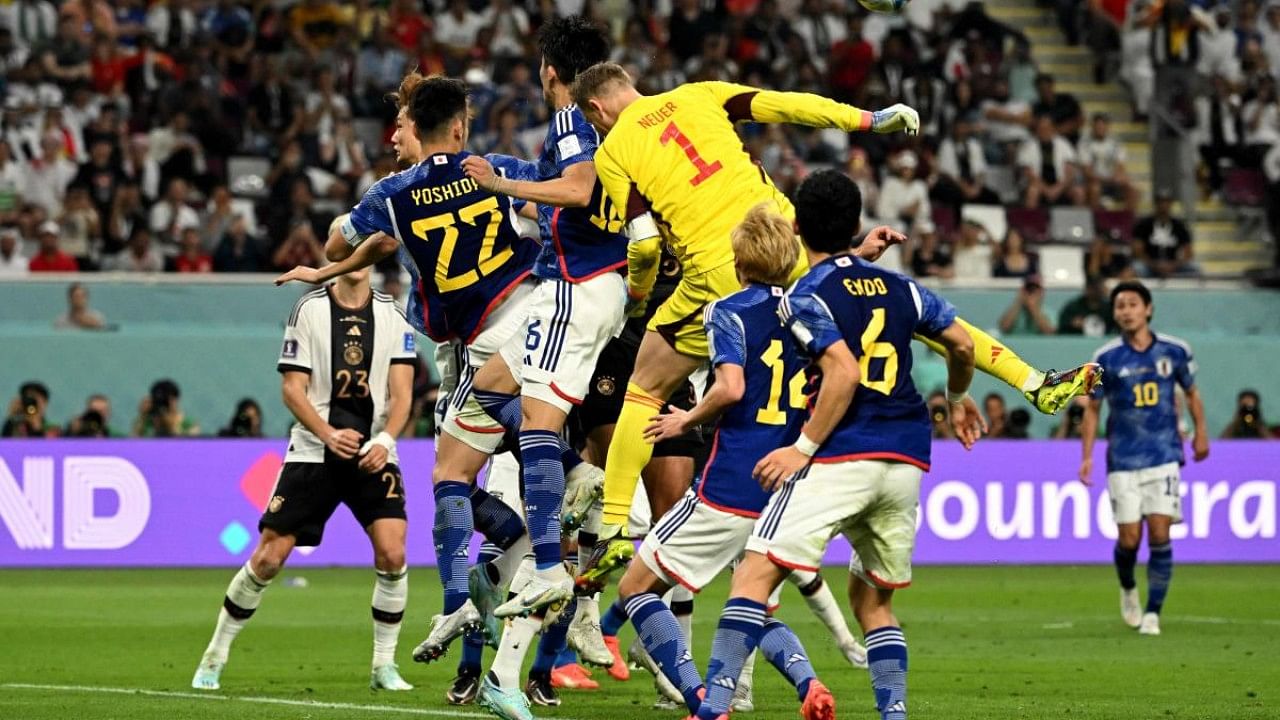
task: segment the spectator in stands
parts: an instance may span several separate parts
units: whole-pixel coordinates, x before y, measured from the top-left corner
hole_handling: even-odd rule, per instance
[[[159,182],[166,188],[171,188],[172,178],[182,178],[188,183],[198,183],[207,170],[206,161],[203,148],[199,140],[191,131],[190,118],[186,112],[179,110],[171,115],[167,124],[156,127],[149,132],[148,139],[149,156],[157,165],[160,172]]]
[[[75,81],[90,81],[92,78],[89,49],[82,33],[82,26],[70,14],[59,17],[56,36],[47,43],[37,47],[40,65],[45,77],[65,87]]]
[[[289,24],[290,36],[296,46],[301,50],[312,67],[318,67],[326,58],[325,54],[337,40],[339,35],[339,27],[345,24],[344,14],[338,3],[327,0],[301,0],[289,11]]]
[[[262,428],[262,411],[257,401],[251,398],[242,398],[237,404],[229,425],[219,430],[218,437],[259,438],[263,437]]]
[[[127,151],[123,168],[127,177],[137,188],[141,201],[149,206],[159,198],[161,190],[160,180],[161,176],[160,165],[150,153],[150,140],[147,134],[139,133],[129,137],[126,147]]]
[[[918,161],[914,151],[904,150],[896,155],[891,162],[892,173],[885,178],[881,191],[876,214],[880,220],[907,232],[921,219],[931,218],[932,214],[928,188],[925,182],[916,176]]]
[[[1162,188],[1156,192],[1155,214],[1138,220],[1134,228],[1134,243],[1135,268],[1140,276],[1165,278],[1177,275],[1199,275],[1199,268],[1193,258],[1193,245],[1191,233],[1187,225],[1181,220],[1172,216],[1173,195],[1169,190]]]
[[[306,95],[304,102],[304,118],[301,132],[304,138],[304,150],[311,165],[319,164],[320,146],[333,143],[337,122],[351,116],[351,110],[347,99],[337,90],[334,71],[330,66],[320,66],[313,76],[314,90]]]
[[[54,321],[54,326],[59,329],[100,330],[106,328],[106,321],[103,315],[90,307],[88,288],[78,282],[72,282],[67,291],[68,310]]]
[[[1092,49],[1095,69],[1094,78],[1096,83],[1106,82],[1111,69],[1114,65],[1121,47],[1121,36],[1126,14],[1126,6],[1130,0],[1088,0],[1087,5],[1088,11],[1085,17],[1088,46]],[[1057,3],[1061,7],[1070,3]]]
[[[1100,337],[1114,335],[1118,330],[1114,320],[1104,281],[1097,275],[1088,277],[1082,294],[1065,303],[1060,312],[1057,330],[1058,334],[1083,335],[1091,337]]]
[[[533,81],[529,66],[523,63],[513,65],[506,83],[500,88],[489,112],[491,126],[496,126],[496,119],[501,111],[506,108],[511,108],[518,114],[520,129],[528,129],[547,121],[548,117],[547,106],[540,85]]]
[[[1028,275],[1018,290],[1012,303],[1001,315],[998,322],[1001,332],[1005,334],[1034,334],[1051,335],[1055,333],[1055,326],[1043,309],[1044,289],[1039,275]]]
[[[87,186],[73,184],[68,189],[62,215],[59,219],[61,247],[66,252],[76,258],[80,268],[84,270],[93,270],[97,268],[97,261],[102,254],[101,218],[91,201]]]
[[[994,258],[991,276],[999,278],[1026,278],[1038,274],[1038,258],[1035,254],[1027,252],[1025,239],[1020,231],[1012,226],[1007,229],[1005,237],[1002,241]]]
[[[257,57],[254,65],[259,78],[249,91],[246,103],[246,123],[245,146],[258,153],[264,153],[287,144],[297,131],[301,118],[300,114],[295,112],[296,100],[292,89],[281,78],[279,59],[272,57]]]
[[[212,258],[203,250],[200,232],[199,228],[191,227],[183,230],[179,246],[179,253],[174,259],[174,271],[182,273],[205,273],[212,272],[213,268]]]
[[[488,24],[483,16],[471,10],[466,0],[449,0],[447,12],[441,14],[436,17],[435,37],[440,43],[445,53],[447,66],[450,72],[456,72],[462,65],[476,43],[480,32]]]
[[[264,259],[258,243],[248,232],[248,220],[243,216],[236,216],[228,229],[221,238],[213,257],[213,267],[216,272],[257,272],[263,269]]]
[[[23,168],[22,195],[24,200],[37,204],[51,217],[57,217],[62,212],[62,201],[67,188],[78,171],[77,165],[66,155],[64,141],[58,137],[46,135],[39,140],[41,154],[30,159]]]
[[[137,437],[162,437],[197,436],[201,433],[198,424],[183,412],[180,402],[180,387],[170,379],[157,380],[152,386],[148,394],[139,402],[139,412],[132,425],[132,436]]]
[[[1024,101],[1013,98],[1010,94],[1008,82],[998,78],[993,87],[991,97],[981,101],[980,108],[985,124],[989,155],[995,161],[1006,163],[1012,160],[1017,152],[1019,146],[1032,139],[1028,129],[1032,120],[1030,105]],[[969,84],[957,82],[956,91],[963,85],[967,88]],[[961,103],[964,98],[957,97],[956,102]]]
[[[7,142],[0,140],[0,224],[16,222],[18,209],[24,193],[23,182],[23,172],[19,165],[11,159],[11,151]]]
[[[1137,204],[1137,188],[1129,179],[1125,168],[1126,154],[1123,146],[1110,131],[1110,118],[1104,113],[1094,113],[1088,134],[1082,137],[1078,146],[1078,157],[1086,185],[1086,201],[1093,208],[1101,207],[1101,201],[1104,196],[1119,199],[1126,210],[1133,211]]]
[[[24,276],[28,274],[30,260],[23,254],[21,246],[22,242],[17,228],[10,226],[0,228],[0,279]]]
[[[735,81],[739,74],[739,66],[729,55],[729,40],[723,33],[715,32],[703,37],[702,53],[690,59],[684,67],[685,74],[694,82],[705,81]],[[785,80],[779,83],[785,86]],[[796,35],[796,42],[801,42]]]
[[[1243,116],[1245,155],[1247,159],[1259,159],[1265,156],[1270,147],[1280,143],[1280,93],[1277,93],[1275,80],[1268,76],[1258,88],[1255,97],[1244,105]],[[1249,165],[1256,167],[1258,160],[1252,160]]]
[[[1207,77],[1221,75],[1234,82],[1240,78],[1241,70],[1239,46],[1241,45],[1232,16],[1232,8],[1223,1],[1213,11],[1213,17],[1199,37],[1200,41],[1198,72]]]
[[[938,151],[936,167],[938,173],[930,196],[941,204],[958,209],[967,203],[988,204],[1000,204],[1000,199],[993,190],[986,186],[986,163],[981,143],[975,135],[977,117],[973,113],[958,117],[952,125],[950,136],[942,140]]]
[[[107,254],[117,254],[127,243],[128,238],[135,226],[145,226],[150,222],[144,207],[140,186],[134,180],[126,178],[119,186],[114,198],[112,206],[107,216],[104,231],[104,249]]]
[[[147,33],[154,41],[157,47],[172,52],[187,48],[199,30],[198,18],[185,0],[171,0],[154,3],[148,12],[146,21]]]
[[[282,271],[299,266],[320,267],[325,261],[324,250],[311,223],[305,220],[298,220],[291,225],[285,238],[272,254],[272,268]]]
[[[632,77],[642,78],[650,66],[656,52],[648,26],[644,19],[633,14],[627,20],[623,30],[621,42],[616,44],[611,54],[611,60],[637,73]]]
[[[850,12],[847,16],[844,37],[832,46],[828,63],[828,80],[832,94],[838,100],[860,106],[865,99],[864,88],[871,69],[875,61],[875,49],[863,36],[863,15],[857,12]]]
[[[0,430],[0,436],[26,438],[50,438],[59,436],[59,427],[48,420],[46,413],[50,396],[47,386],[37,381],[27,381],[20,386],[18,395],[11,401],[7,418]]]
[[[529,150],[519,137],[519,116],[513,107],[506,106],[498,113],[494,136],[485,153],[498,153],[524,159],[530,159]]]
[[[190,187],[182,177],[174,177],[169,183],[163,200],[151,207],[148,225],[154,236],[160,240],[161,244],[175,250],[182,232],[189,228],[199,228],[199,216],[189,204]]]
[[[101,218],[107,218],[110,214],[118,187],[126,179],[114,154],[113,138],[103,137],[94,138],[90,144],[90,160],[80,166],[72,184],[83,186],[89,190],[93,204]]]
[[[1082,437],[1082,425],[1086,407],[1089,401],[1089,397],[1076,397],[1067,408],[1067,412],[1063,414],[1062,419],[1051,435],[1052,439],[1077,439]]]
[[[999,393],[991,392],[984,397],[983,402],[984,413],[987,419],[988,429],[987,437],[994,438],[1006,437],[1007,428],[1007,412],[1004,399]]]
[[[1035,123],[1035,137],[1024,142],[1018,154],[1017,162],[1022,178],[1024,205],[1030,208],[1052,205],[1081,205],[1084,201],[1084,189],[1077,182],[1077,157],[1074,149],[1068,140],[1060,135],[1050,114],[1038,114]]]
[[[1051,74],[1042,73],[1036,77],[1037,100],[1032,106],[1032,116],[1048,115],[1053,121],[1058,133],[1073,143],[1077,142],[1084,123],[1084,116],[1078,100],[1071,94],[1057,92],[1055,79]]]
[[[704,36],[720,31],[720,21],[713,10],[709,9],[700,0],[674,0],[674,6],[668,19],[668,44],[680,64],[685,64],[701,50]]]
[[[1086,258],[1086,275],[1107,278],[1132,279],[1137,277],[1131,261],[1132,250],[1131,243],[1125,243],[1122,237],[1112,238],[1097,234],[1090,246]]]
[[[56,34],[58,23],[58,14],[53,3],[43,0],[15,0],[0,7],[0,25],[13,30],[15,43],[20,47],[29,51],[46,42]]]
[[[78,416],[73,418],[69,421],[65,430],[65,437],[88,438],[105,438],[118,436],[117,432],[110,427],[111,412],[111,404],[109,398],[101,394],[94,394],[87,398],[85,410]]]
[[[1216,74],[1211,78],[1212,94],[1197,96],[1195,100],[1196,115],[1195,140],[1206,171],[1209,190],[1218,194],[1223,188],[1223,163],[1238,164],[1243,160],[1243,121],[1241,111],[1241,100],[1225,77]]]
[[[41,224],[38,230],[37,237],[39,248],[38,253],[29,261],[29,269],[31,273],[42,272],[75,272],[79,270],[79,265],[73,257],[60,249],[59,242],[60,228],[56,222],[49,220]]]
[[[934,390],[927,399],[927,405],[930,415],[932,430],[932,437],[936,439],[954,439],[955,435],[948,421],[949,415],[946,394],[941,390]]]
[[[908,262],[913,275],[917,277],[934,277],[949,279],[955,276],[950,246],[940,236],[935,225],[931,221],[919,223],[910,238],[910,247],[904,247],[904,255],[910,258]]]
[[[1273,77],[1280,77],[1280,3],[1273,0],[1267,0],[1263,21],[1259,25],[1258,31],[1261,38],[1260,44],[1266,56],[1269,74]]]
[[[1225,439],[1270,439],[1274,436],[1264,420],[1260,404],[1260,397],[1257,391],[1250,389],[1239,391],[1237,399],[1237,409],[1230,422],[1221,433],[1221,437]]]
[[[155,248],[152,239],[153,235],[146,225],[135,225],[132,229],[125,249],[113,257],[110,264],[105,269],[129,272],[161,272],[164,268],[164,258]]]
[[[378,117],[386,121],[393,119],[394,110],[391,104],[386,102],[387,88],[397,86],[408,64],[408,55],[393,42],[387,28],[377,23],[373,29],[373,35],[357,56],[353,80],[353,97],[357,114],[368,117]]]

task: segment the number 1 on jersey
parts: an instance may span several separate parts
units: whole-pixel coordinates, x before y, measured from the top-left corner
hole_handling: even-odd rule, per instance
[[[661,144],[665,146],[671,141],[675,141],[698,170],[698,174],[690,179],[690,183],[694,188],[723,168],[721,162],[717,160],[709,164],[703,160],[687,136],[683,134],[673,121],[665,127],[660,139]]]
[[[779,406],[783,390],[785,366],[783,358],[783,345],[781,340],[773,340],[759,359],[771,370],[770,393],[765,406],[757,411],[756,422],[766,425],[782,425],[786,423],[787,415]],[[804,391],[806,379],[803,371],[799,371],[791,378],[788,389],[790,406],[795,409],[805,408],[806,398]]]

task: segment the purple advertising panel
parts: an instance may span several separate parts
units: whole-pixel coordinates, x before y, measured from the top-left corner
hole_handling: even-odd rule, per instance
[[[176,566],[233,565],[245,559],[255,543],[257,518],[269,499],[285,448],[280,440],[62,441],[14,441],[0,441],[0,566]],[[938,444],[922,489],[916,561],[922,564],[1052,563],[1109,563],[1115,529],[1105,488],[1104,447],[1099,446],[1092,488],[1076,481],[1080,444],[1069,441],[984,441],[967,453],[954,442]],[[1173,529],[1180,562],[1280,562],[1276,498],[1280,477],[1280,442],[1215,442],[1210,459],[1184,467],[1181,487],[1184,522]],[[430,470],[434,451],[429,441],[403,441],[399,446],[410,516],[409,559],[415,565],[433,564]],[[346,510],[340,508],[326,529],[322,546],[295,553],[291,565],[368,565],[372,559],[367,539]],[[829,563],[847,562],[849,546],[837,539],[826,556]]]

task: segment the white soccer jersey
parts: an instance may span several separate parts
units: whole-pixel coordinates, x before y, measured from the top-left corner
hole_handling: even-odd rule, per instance
[[[364,307],[352,310],[339,305],[326,286],[305,294],[296,304],[285,329],[284,339],[277,366],[278,372],[298,371],[310,374],[306,397],[320,416],[337,427],[349,427],[362,431],[365,441],[386,427],[389,392],[388,374],[392,364],[416,362],[415,333],[389,295],[376,290]],[[324,443],[299,422],[294,422],[285,462],[324,462]],[[391,449],[388,463],[398,463],[397,452]]]

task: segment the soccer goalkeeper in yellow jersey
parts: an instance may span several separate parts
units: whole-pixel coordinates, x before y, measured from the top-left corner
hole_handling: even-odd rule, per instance
[[[793,205],[747,153],[733,126],[736,121],[787,123],[882,133],[919,131],[918,113],[902,104],[871,113],[812,94],[776,92],[723,82],[694,82],[655,96],[640,95],[621,66],[603,62],[580,73],[572,86],[573,100],[604,137],[595,154],[596,174],[614,205],[622,210],[630,238],[628,291],[633,306],[642,305],[656,278],[661,243],[665,242],[683,265],[683,277],[673,294],[656,310],[641,344],[607,458],[602,539],[580,580],[593,585],[629,559],[632,545],[617,541],[623,533],[638,476],[651,457],[653,447],[644,441],[644,428],[675,389],[709,356],[702,318],[707,304],[739,290],[730,238],[732,229],[759,203],[772,203],[778,213],[794,220]],[[985,333],[961,321],[974,339],[978,368],[1021,390],[1040,411],[1053,414],[1075,396],[1089,391],[1101,377],[1092,363],[1063,373],[1037,371]],[[803,252],[791,280],[807,271]],[[879,228],[872,235],[890,232]]]

